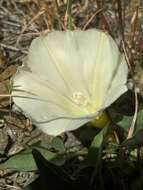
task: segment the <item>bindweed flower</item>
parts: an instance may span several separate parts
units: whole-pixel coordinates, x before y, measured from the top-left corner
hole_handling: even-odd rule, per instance
[[[85,31],[54,31],[45,36],[40,36],[33,41],[30,47],[28,56],[25,61],[24,65],[19,69],[13,80],[13,88],[12,95],[15,103],[33,122],[36,126],[46,133],[53,135],[58,135],[66,131],[74,130],[86,123],[94,119],[106,108],[110,105],[122,94],[127,90],[126,84],[128,72],[128,67],[124,55],[120,53],[116,44],[112,38],[107,34],[99,30],[93,29]]]

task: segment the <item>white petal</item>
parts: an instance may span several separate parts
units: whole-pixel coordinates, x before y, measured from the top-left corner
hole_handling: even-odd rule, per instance
[[[70,100],[66,97],[59,93],[59,92],[52,89],[52,86],[48,86],[48,85],[44,80],[40,80],[40,77],[36,76],[32,73],[22,70],[18,72],[14,78],[14,85],[16,89],[16,90],[13,89],[12,95],[14,96],[13,99],[16,105],[20,107],[25,113],[25,114],[31,118],[36,121],[47,121],[52,118],[63,117],[74,117],[78,115],[82,115],[84,112],[80,107],[75,104]]]
[[[122,57],[117,69],[117,71],[114,76],[109,89],[107,94],[106,95],[104,106],[104,107],[108,107],[110,105],[120,96],[127,91],[127,85],[126,85],[128,73],[128,67],[124,56],[122,54]]]
[[[35,123],[38,128],[43,131],[43,132],[54,136],[59,135],[64,132],[67,131],[71,131],[76,129],[80,127],[86,123],[91,120],[91,118],[89,119],[90,118],[74,119],[68,119],[64,118],[66,119],[58,119],[51,121],[47,123],[37,124]]]
[[[28,67],[30,67],[32,71],[38,74],[42,73],[42,77],[44,77],[56,88],[60,89],[64,93],[67,95],[71,96],[72,92],[79,91],[88,96],[83,76],[83,66],[80,55],[79,56],[78,49],[78,45],[75,37],[75,33],[71,31],[62,32],[58,31],[54,32],[50,33],[46,36],[40,37],[34,40],[31,45],[29,54],[28,59]]]
[[[66,95],[68,95],[69,91],[69,89],[66,83],[66,82],[59,72],[58,68],[56,66],[52,57],[47,49],[46,44],[46,43],[48,36],[42,37],[44,36],[42,36],[33,40],[29,50],[29,53],[27,58],[25,61],[26,68],[27,72],[29,70],[36,75],[42,79],[50,85],[55,89],[61,91]]]
[[[107,96],[107,92],[110,85],[113,77],[120,62],[121,55],[117,46],[113,39],[107,34],[99,30],[92,29],[85,32],[83,32],[79,31],[74,34],[77,38],[78,43],[79,47],[79,52],[82,58],[82,59],[84,66],[84,76],[90,92],[92,100],[97,105],[94,107],[100,108],[102,105],[106,96]]]

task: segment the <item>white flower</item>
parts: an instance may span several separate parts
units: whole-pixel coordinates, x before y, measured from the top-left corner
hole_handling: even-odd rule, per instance
[[[122,94],[127,90],[126,84],[128,71],[127,63],[126,63],[124,55],[120,53],[118,47],[109,35],[99,30],[93,29],[85,31],[54,31],[45,36],[38,37],[32,42],[27,59],[23,67],[20,68],[13,80],[13,89],[12,93],[15,104],[22,109],[25,114],[33,121],[33,123],[43,131],[51,135],[57,135],[63,132],[77,129],[84,124],[93,119],[102,111],[111,104]]]

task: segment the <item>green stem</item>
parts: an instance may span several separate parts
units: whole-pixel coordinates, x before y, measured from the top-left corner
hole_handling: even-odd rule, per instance
[[[72,11],[72,0],[68,0],[67,5],[67,18],[68,16],[67,21],[67,29],[72,30],[73,29],[72,24],[71,9]]]

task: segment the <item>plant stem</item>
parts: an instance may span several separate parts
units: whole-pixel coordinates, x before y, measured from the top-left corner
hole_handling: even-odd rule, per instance
[[[72,30],[73,29],[72,24],[71,9],[72,11],[72,0],[68,0],[67,5],[67,29]]]

